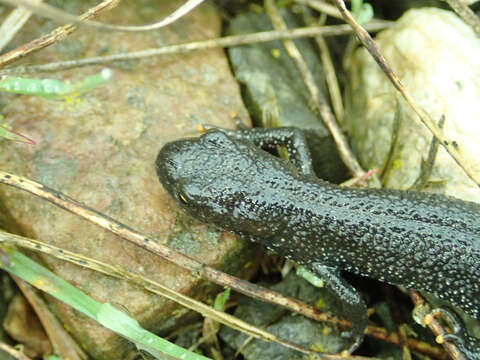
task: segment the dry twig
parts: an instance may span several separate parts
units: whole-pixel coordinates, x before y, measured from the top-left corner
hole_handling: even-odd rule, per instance
[[[335,6],[325,1],[321,0],[294,0],[298,3],[306,5],[320,12],[338,19],[343,19],[341,14]]]
[[[270,31],[212,39],[148,49],[130,53],[124,53],[107,56],[87,58],[78,60],[59,62],[47,64],[18,67],[0,70],[0,75],[18,74],[22,74],[38,72],[49,72],[63,70],[78,67],[103,64],[118,61],[139,59],[161,55],[187,53],[197,51],[222,47],[229,47],[264,42],[281,39],[289,39],[305,37],[309,37],[317,35],[330,36],[347,34],[352,32],[351,28],[347,25],[337,25],[333,26],[319,26],[300,28],[283,31]],[[385,28],[391,25],[391,22],[382,21],[371,23],[368,27],[369,31],[377,31]]]
[[[331,101],[333,110],[336,118],[339,124],[343,124],[344,114],[344,107],[340,88],[336,74],[334,65],[330,55],[330,52],[327,44],[324,38],[319,35],[314,38],[320,52],[320,55],[325,74],[327,86],[329,91]],[[314,22],[313,18],[309,15],[305,8],[304,16],[308,25],[312,26]]]
[[[442,336],[447,333],[444,327],[435,317],[429,316],[431,312],[430,308],[426,307],[427,312],[423,311],[418,311],[426,302],[422,295],[417,291],[413,290],[409,292],[410,297],[416,308],[418,313],[418,316],[425,319],[428,316],[429,321],[426,324],[435,336]],[[460,352],[458,348],[454,343],[450,342],[443,342],[442,345],[446,352],[450,355],[453,360],[468,360]]]
[[[47,4],[36,3],[36,0],[0,0],[0,2],[6,3],[15,6],[22,6],[29,9],[36,14],[65,24],[70,23],[108,30],[129,32],[152,31],[164,27],[174,22],[188,13],[203,2],[205,0],[189,0],[187,1],[173,12],[163,19],[152,24],[136,26],[130,26],[114,25],[93,21],[85,21],[82,16],[78,17],[65,12]],[[117,3],[120,0],[113,0]]]
[[[30,42],[22,45],[15,49],[7,53],[0,56],[0,68],[1,68],[31,53],[39,50],[56,42],[61,40],[72,33],[78,28],[74,25],[67,25],[54,29],[53,31]],[[79,17],[82,21],[96,16],[102,12],[110,9],[115,6],[120,0],[106,0],[90,9]]]

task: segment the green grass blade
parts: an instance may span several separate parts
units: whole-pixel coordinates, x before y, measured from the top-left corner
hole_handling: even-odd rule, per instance
[[[174,359],[197,360],[208,360],[208,358],[188,351],[142,328],[135,319],[115,308],[108,303],[101,304],[56,275],[19,252],[12,249],[7,249],[6,252],[10,264],[0,261],[0,267],[12,274],[13,274],[34,286],[62,301],[95,320],[107,328],[126,338],[135,343],[138,349],[141,349],[160,359],[170,358]]]

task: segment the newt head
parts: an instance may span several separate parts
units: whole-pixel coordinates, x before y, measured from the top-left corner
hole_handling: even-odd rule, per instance
[[[234,141],[224,134],[219,132],[209,132],[197,138],[188,138],[175,141],[165,144],[158,154],[156,161],[156,170],[158,178],[166,190],[173,195],[181,191],[184,197],[198,195],[197,193],[207,189],[210,184],[216,185],[220,185],[221,177],[231,174],[233,178],[241,172],[239,167],[235,167],[233,161],[239,161],[242,157]],[[194,192],[194,185],[201,187]],[[180,198],[180,202],[184,203],[185,199]]]
[[[209,132],[197,138],[184,139],[165,144],[156,158],[156,171],[159,179],[165,189],[180,205],[191,216],[203,222],[214,224],[221,228],[235,232],[243,231],[249,228],[253,231],[256,227],[257,215],[248,204],[252,198],[251,188],[252,179],[258,149],[251,144],[234,140],[222,132]]]

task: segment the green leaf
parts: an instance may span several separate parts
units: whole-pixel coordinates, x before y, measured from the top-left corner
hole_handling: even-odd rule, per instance
[[[365,24],[366,23],[373,18],[374,14],[373,7],[368,3],[363,3],[363,0],[352,0],[351,11],[354,16],[355,20],[361,25]]]
[[[87,77],[83,80],[77,83],[71,84],[54,79],[37,79],[18,77],[3,76],[0,80],[0,91],[21,94],[33,95],[48,98],[56,98],[80,92],[85,92],[100,86],[112,78],[112,71],[106,67],[100,73]]]
[[[214,308],[219,311],[225,311],[225,305],[227,302],[230,296],[231,289],[230,288],[226,288],[224,291],[218,294],[217,295],[215,299]]]
[[[27,137],[27,136],[17,132],[10,129],[5,125],[0,125],[0,137],[2,137],[6,139],[18,142],[26,143],[34,145],[35,143],[31,138]],[[0,122],[2,118],[3,118],[0,114]]]

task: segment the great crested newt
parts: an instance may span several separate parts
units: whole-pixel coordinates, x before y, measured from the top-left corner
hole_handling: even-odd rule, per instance
[[[353,324],[352,330],[357,339],[349,350],[355,349],[362,340],[367,320],[365,304],[358,292],[339,275],[342,270],[413,289],[427,291],[462,309],[473,318],[480,320],[480,204],[464,201],[441,195],[407,191],[343,188],[318,179],[313,173],[310,154],[301,131],[295,128],[274,128],[270,129],[230,130],[216,129],[197,138],[189,138],[167,143],[159,152],[156,162],[156,171],[163,186],[188,214],[199,220],[263,245],[269,249],[306,267],[325,281],[325,285],[343,301],[345,315]],[[470,359],[480,359],[480,340],[466,334],[460,339],[456,337],[459,349]],[[285,145],[290,155],[290,162],[267,153],[280,145]]]

